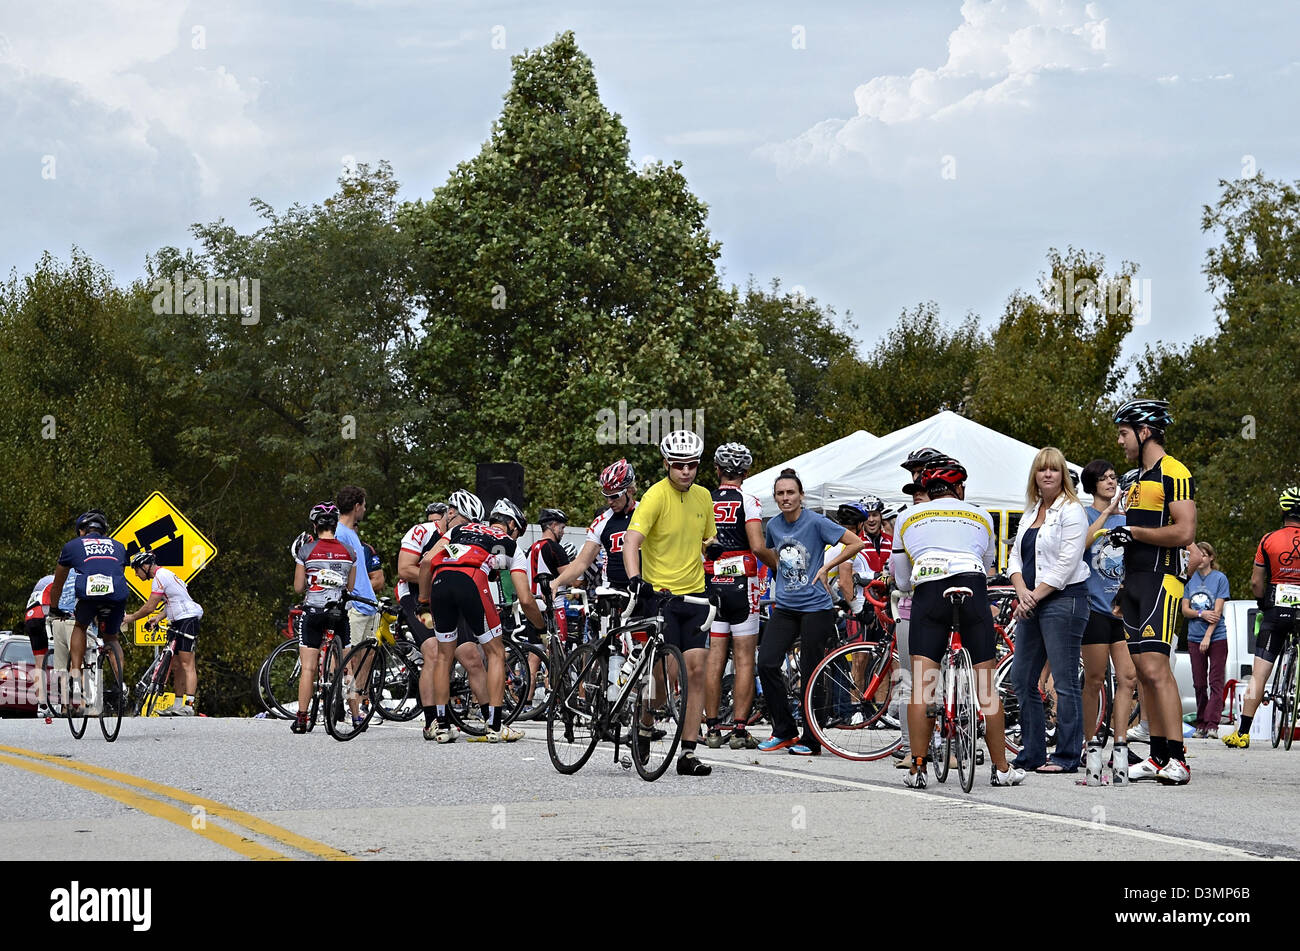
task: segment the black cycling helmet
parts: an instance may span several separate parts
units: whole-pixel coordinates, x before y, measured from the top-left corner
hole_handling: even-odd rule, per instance
[[[1118,425],[1128,425],[1135,428],[1145,425],[1152,429],[1163,433],[1173,421],[1169,408],[1169,403],[1164,400],[1142,399],[1133,399],[1122,405],[1114,416],[1114,423]]]
[[[835,519],[840,525],[855,526],[865,521],[868,513],[865,507],[859,502],[849,502],[840,504],[837,508]]]
[[[558,509],[550,508],[542,508],[539,514],[538,523],[540,527],[544,529],[547,525],[555,522],[559,522],[568,525],[568,519],[564,512]]]
[[[909,453],[905,462],[899,465],[910,473],[918,469],[938,466],[950,462],[956,462],[950,456],[936,449],[929,447],[925,447]]]
[[[134,569],[144,569],[157,564],[157,559],[154,553],[143,548],[130,559],[130,567]]]
[[[104,534],[107,530],[107,518],[101,510],[89,510],[78,517],[75,524],[75,529],[79,532],[83,530],[97,531]]]
[[[309,522],[319,530],[322,529],[332,531],[336,528],[340,515],[338,507],[331,501],[325,501],[314,506],[309,513]]]

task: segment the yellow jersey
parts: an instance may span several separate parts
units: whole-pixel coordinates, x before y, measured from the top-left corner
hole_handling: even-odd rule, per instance
[[[645,536],[640,550],[642,577],[657,590],[666,589],[675,594],[698,594],[706,590],[701,544],[717,532],[711,493],[699,485],[693,485],[684,493],[676,489],[670,478],[666,477],[652,486],[639,500],[628,528]]]

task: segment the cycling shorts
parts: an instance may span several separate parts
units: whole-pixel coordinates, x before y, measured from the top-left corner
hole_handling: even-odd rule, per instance
[[[1264,610],[1260,619],[1258,639],[1255,644],[1254,655],[1264,662],[1275,663],[1279,655],[1285,650],[1288,639],[1294,630],[1295,611],[1273,607]]]
[[[953,616],[953,605],[942,595],[950,587],[967,587],[973,593],[958,607],[962,644],[969,654],[972,664],[988,662],[995,658],[995,630],[988,602],[985,576],[981,573],[969,572],[921,583],[915,587],[911,608],[909,635],[909,649],[912,657],[923,656],[939,664],[947,652]]]
[[[1126,642],[1126,637],[1123,621],[1115,615],[1091,610],[1089,616],[1088,622],[1083,634],[1082,645],[1107,645]]]
[[[1172,656],[1184,584],[1174,575],[1148,571],[1127,573],[1118,593],[1130,653],[1158,652],[1168,656]]]
[[[461,640],[460,625],[463,621],[473,639],[483,645],[502,635],[502,627],[495,603],[480,572],[471,575],[465,572],[444,569],[437,573],[431,591],[431,610],[434,621],[434,635],[440,643],[449,643]]]
[[[657,595],[647,599],[644,612],[638,607],[637,614],[644,616],[659,615],[664,619],[663,636],[665,644],[674,645],[684,652],[694,649],[708,649],[710,633],[702,628],[708,617],[709,607],[685,602],[671,596]],[[702,597],[704,593],[700,592],[696,597]]]
[[[27,619],[24,623],[24,630],[30,640],[33,652],[40,652],[47,651],[49,642],[46,625],[46,618]]]
[[[425,642],[435,638],[434,628],[425,626],[419,619],[420,610],[417,597],[413,594],[408,594],[399,600],[399,607],[406,622],[409,633],[417,646],[422,647]],[[477,643],[477,640],[464,620],[460,619],[457,629],[457,646],[467,643]]]
[[[759,625],[759,604],[762,588],[758,577],[744,577],[737,583],[708,583],[708,592],[719,598],[719,607],[711,627],[711,637],[722,638],[730,636],[757,636]]]
[[[301,646],[319,650],[322,646],[325,632],[332,629],[342,648],[346,648],[350,640],[350,628],[346,612],[339,604],[322,610],[304,609],[302,623]]]
[[[199,630],[200,617],[195,616],[176,620],[168,622],[170,631],[176,635],[175,653],[194,652]]]
[[[117,637],[125,614],[125,601],[114,601],[102,598],[82,598],[77,600],[74,613],[75,626],[86,628],[93,621],[97,621],[100,634],[105,639]]]

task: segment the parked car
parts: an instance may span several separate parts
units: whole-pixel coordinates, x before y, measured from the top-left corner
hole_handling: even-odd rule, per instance
[[[1255,600],[1229,600],[1225,606],[1224,622],[1228,636],[1228,653],[1225,670],[1225,684],[1235,680],[1240,682],[1237,692],[1239,696],[1251,674],[1253,664],[1254,630],[1256,617],[1259,611]],[[1192,676],[1191,662],[1184,635],[1179,638],[1180,647],[1176,652],[1175,676],[1178,686],[1184,714],[1196,714],[1196,699]],[[1227,693],[1225,689],[1225,724],[1232,720],[1232,712],[1228,707]]]
[[[0,638],[0,716],[6,717],[36,715],[35,660],[30,641],[25,635],[12,635]]]

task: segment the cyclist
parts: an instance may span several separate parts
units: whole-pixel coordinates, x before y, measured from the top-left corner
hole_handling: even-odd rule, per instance
[[[149,550],[141,550],[131,558],[130,566],[141,581],[151,581],[150,597],[140,609],[125,616],[122,623],[124,630],[141,618],[149,616],[162,604],[171,632],[176,635],[175,664],[169,672],[176,692],[173,707],[159,712],[160,716],[195,717],[194,700],[197,682],[195,662],[195,648],[203,609],[189,594],[186,584],[169,569],[158,566],[156,555]]]
[[[79,670],[84,660],[87,627],[95,620],[99,621],[99,632],[112,652],[120,677],[124,659],[118,635],[125,609],[128,588],[124,573],[126,562],[125,545],[107,536],[107,519],[102,511],[91,510],[82,514],[74,523],[79,536],[63,545],[51,585],[53,591],[62,591],[70,571],[76,570],[74,621],[69,643],[69,670]]]
[[[666,476],[649,489],[633,514],[624,539],[622,559],[630,590],[641,616],[660,615],[664,618],[663,641],[682,650],[685,659],[688,698],[694,698],[694,711],[702,709],[698,699],[704,695],[709,632],[703,629],[709,609],[664,596],[669,595],[706,595],[702,554],[707,543],[715,541],[717,533],[711,493],[695,483],[704,447],[703,438],[688,429],[669,432],[659,443]],[[686,710],[681,753],[676,767],[679,775],[708,776],[712,768],[698,760],[695,755],[700,725],[699,713]]]
[[[911,788],[925,788],[928,756],[917,754],[927,746],[916,738],[931,737],[935,726],[926,706],[937,702],[938,668],[948,649],[953,609],[942,593],[951,586],[969,587],[973,595],[960,604],[961,639],[975,669],[976,690],[985,720],[985,736],[991,762],[991,786],[1020,785],[1025,773],[1007,763],[1003,712],[994,683],[995,634],[987,596],[986,578],[995,561],[995,535],[990,517],[984,510],[964,501],[967,472],[958,462],[950,461],[921,470],[917,482],[931,500],[909,507],[894,538],[891,573],[900,591],[914,591],[910,614],[909,644],[913,690],[908,708],[911,766],[904,783]]]
[[[339,518],[335,536],[351,553],[355,564],[359,567],[354,584],[350,589],[350,594],[375,601],[375,592],[372,581],[376,568],[382,586],[382,573],[376,557],[373,563],[369,561],[366,549],[356,531],[357,525],[364,519],[367,509],[367,497],[364,489],[356,486],[345,486],[338,491],[336,503],[339,511]],[[359,643],[374,634],[379,622],[377,609],[368,604],[359,601],[347,603],[349,626],[355,643]]]
[[[24,628],[33,650],[36,690],[37,716],[51,723],[52,713],[48,703],[45,663],[48,647],[47,617],[49,613],[53,574],[40,578],[32,591],[25,610]]]
[[[1118,441],[1129,461],[1136,461],[1141,472],[1128,494],[1125,508],[1126,526],[1110,531],[1109,541],[1125,545],[1124,578],[1118,594],[1129,648],[1143,692],[1144,710],[1148,716],[1151,748],[1148,759],[1130,768],[1131,781],[1156,779],[1164,785],[1186,785],[1190,779],[1182,738],[1181,698],[1170,666],[1186,571],[1183,550],[1194,541],[1197,517],[1194,481],[1188,469],[1165,452],[1165,431],[1172,422],[1167,401],[1135,398],[1121,406],[1114,417]]]
[[[599,477],[599,485],[608,505],[590,525],[585,542],[575,558],[562,570],[553,583],[554,589],[577,584],[597,561],[598,554],[605,553],[605,584],[620,590],[628,590],[628,578],[622,559],[626,532],[637,505],[637,491],[634,468],[624,459],[620,459],[603,470]]]
[[[1280,494],[1279,503],[1283,516],[1283,527],[1265,534],[1258,545],[1251,576],[1251,585],[1261,610],[1251,682],[1243,700],[1241,720],[1237,730],[1222,739],[1228,747],[1245,749],[1249,746],[1249,734],[1254,715],[1263,698],[1265,687],[1277,658],[1284,650],[1294,628],[1300,599],[1300,487],[1289,487]]]
[[[536,579],[539,574],[547,574],[554,578],[559,575],[561,570],[569,564],[570,560],[561,543],[568,518],[560,509],[544,508],[539,513],[538,522],[541,532],[541,538],[530,547],[527,555],[531,578]],[[535,596],[541,596],[540,584],[534,580],[533,591]]]
[[[343,607],[343,594],[353,589],[358,568],[353,553],[334,536],[340,515],[338,507],[328,500],[314,506],[309,514],[315,538],[300,549],[296,558],[294,590],[303,595],[303,621],[299,648],[301,667],[297,713],[290,730],[297,735],[307,733],[310,703],[318,669],[320,651],[325,631],[332,628],[343,646],[349,643],[349,618]]]
[[[721,747],[724,741],[718,716],[729,643],[734,661],[733,714],[734,726],[728,742],[732,749],[756,749],[759,743],[746,730],[755,695],[755,665],[759,615],[759,561],[775,567],[775,558],[763,543],[761,505],[756,497],[743,491],[741,485],[753,462],[752,453],[741,443],[726,443],[716,448],[714,461],[720,487],[711,493],[717,538],[706,555],[704,566],[708,590],[718,595],[718,608],[710,634],[705,697],[706,745],[713,750]]]
[[[426,626],[433,626],[433,641],[426,639],[421,646],[426,661],[421,681],[421,695],[425,702],[425,738],[446,744],[456,739],[447,709],[450,696],[450,676],[459,623],[463,620],[487,656],[489,705],[487,728],[482,739],[488,742],[513,742],[523,735],[501,724],[501,705],[504,697],[505,661],[500,618],[488,587],[489,573],[506,568],[527,618],[540,628],[545,624],[528,587],[527,563],[515,541],[527,523],[522,513],[506,499],[495,508],[493,518],[499,525],[512,525],[510,532],[483,522],[483,504],[475,495],[463,489],[453,493],[448,502],[447,534],[437,542],[420,566],[420,606],[428,601],[429,609],[421,618]]]

